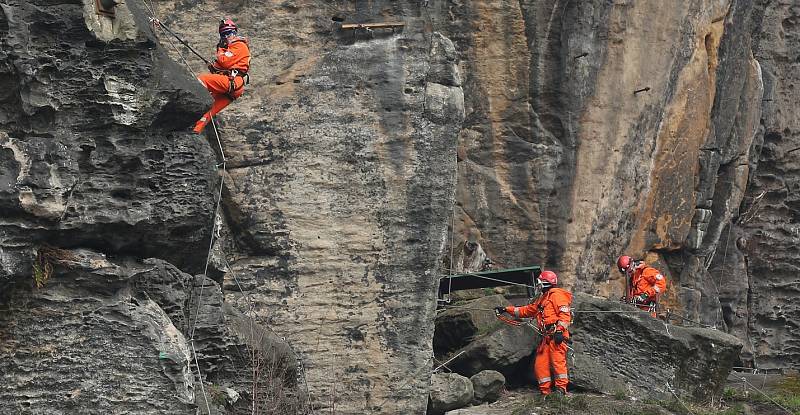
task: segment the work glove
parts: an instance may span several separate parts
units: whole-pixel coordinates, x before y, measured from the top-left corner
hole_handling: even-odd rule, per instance
[[[212,73],[216,73],[217,71],[217,70],[214,66],[214,62],[209,62],[207,65],[208,70]]]
[[[560,344],[564,342],[566,340],[562,331],[556,331],[553,336],[553,338],[556,344]]]
[[[505,312],[506,311],[505,307],[495,307],[495,309],[494,309],[497,314],[501,314]]]
[[[648,298],[648,294],[646,293],[642,293],[641,295],[634,297],[633,302],[641,304],[647,302]]]

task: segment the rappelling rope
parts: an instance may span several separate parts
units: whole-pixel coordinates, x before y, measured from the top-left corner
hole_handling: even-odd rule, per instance
[[[222,161],[217,167],[221,170],[219,189],[215,210],[212,218],[213,222],[210,241],[203,274],[206,278],[215,239],[214,235],[218,233],[216,220],[220,208],[225,176],[227,174],[226,165],[227,161],[214,117],[209,116]],[[205,284],[201,284],[197,308],[191,331],[190,338],[196,366],[208,412],[210,413],[208,401],[204,386],[203,379],[194,344],[194,335],[203,299],[203,292]],[[251,341],[255,340],[253,325],[255,317],[255,307],[248,291],[246,295],[236,275],[227,259],[223,253],[222,258],[230,271],[242,295],[246,298],[250,312],[250,319]],[[297,361],[306,391],[306,400],[307,405],[311,399],[311,395],[306,378],[306,370],[302,357],[292,348],[291,343],[286,343],[297,357]],[[199,78],[184,56],[171,40],[168,40],[170,45],[193,76]],[[151,7],[144,3],[151,14],[153,22],[158,22],[158,26],[174,35],[156,16]],[[252,404],[256,405],[255,395]],[[195,54],[197,52],[190,48]]]
[[[222,160],[219,190],[212,220],[212,225],[208,251],[204,267],[203,278],[208,278],[207,273],[217,230],[217,223],[216,219],[219,213],[224,185],[224,179],[226,172],[226,160],[214,119],[210,117],[214,133],[220,152]],[[196,307],[196,311],[194,321],[191,325],[191,329],[189,342],[191,346],[197,372],[207,411],[210,415],[211,411],[207,393],[206,393],[202,374],[195,346],[195,333],[200,311],[202,307],[203,295],[205,284],[202,280]],[[197,79],[197,75],[181,52],[170,39],[168,42],[178,55],[192,75]],[[147,4],[147,0],[143,0],[143,3],[151,15],[151,22],[156,22],[163,30],[168,31],[166,27],[157,17],[155,13],[154,8]]]
[[[761,394],[761,395],[765,397],[775,405],[787,413],[787,414],[791,415],[795,414],[793,412],[781,405],[771,397],[755,386],[750,383],[746,378],[742,377],[742,381],[747,385],[748,385],[754,390]]]
[[[686,409],[689,414],[694,415],[695,415],[693,411],[691,411],[688,407],[680,398],[669,384],[670,383],[666,383],[667,388],[681,405]]]

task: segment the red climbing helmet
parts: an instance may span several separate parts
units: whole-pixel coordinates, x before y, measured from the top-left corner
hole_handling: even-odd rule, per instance
[[[624,273],[630,269],[633,265],[634,261],[633,260],[630,256],[619,256],[617,260],[617,266],[620,272]]]
[[[221,36],[225,36],[231,33],[236,32],[238,28],[231,18],[225,18],[220,20],[219,27],[219,33]]]
[[[547,270],[542,272],[537,279],[537,283],[541,284],[543,289],[549,288],[557,284],[557,276],[555,272]]]

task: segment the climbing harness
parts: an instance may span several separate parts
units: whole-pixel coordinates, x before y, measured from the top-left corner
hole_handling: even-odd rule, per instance
[[[228,76],[229,80],[229,88],[227,93],[227,97],[231,99],[231,101],[235,101],[237,98],[235,94],[238,91],[243,89],[245,85],[249,85],[249,76],[247,72],[234,69],[228,70],[216,72],[214,73],[220,73]],[[238,87],[236,85],[236,78],[241,76],[242,80],[242,85]]]

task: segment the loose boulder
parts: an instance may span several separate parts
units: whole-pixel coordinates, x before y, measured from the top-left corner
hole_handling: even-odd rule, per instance
[[[706,400],[721,394],[725,380],[738,357],[742,344],[737,338],[713,329],[683,327],[670,325],[631,306],[577,292],[572,303],[575,317],[571,332],[573,341],[573,358],[569,358],[571,383],[578,388],[605,393],[622,393],[659,399],[672,397],[673,393],[684,398],[696,400]]]
[[[429,415],[441,415],[450,410],[461,408],[468,405],[472,402],[474,394],[473,387],[470,379],[455,373],[437,373],[432,376],[427,413]]]
[[[492,370],[484,370],[475,375],[470,378],[473,386],[475,400],[482,402],[495,402],[500,396],[505,385],[505,377],[499,372]]]
[[[453,306],[436,317],[433,345],[435,353],[440,356],[459,349],[467,345],[476,337],[499,328],[502,323],[497,319],[492,310],[496,307],[510,304],[502,295],[493,295],[474,300],[461,305]]]
[[[493,295],[472,301],[442,313],[436,320],[434,340],[434,349],[444,360],[456,356],[447,366],[452,370],[465,376],[472,376],[484,370],[497,370],[507,377],[518,370],[520,364],[529,357],[538,341],[538,337],[532,328],[525,326],[517,327],[507,325],[499,321],[491,310],[497,306],[505,306],[511,303],[501,295]]]

